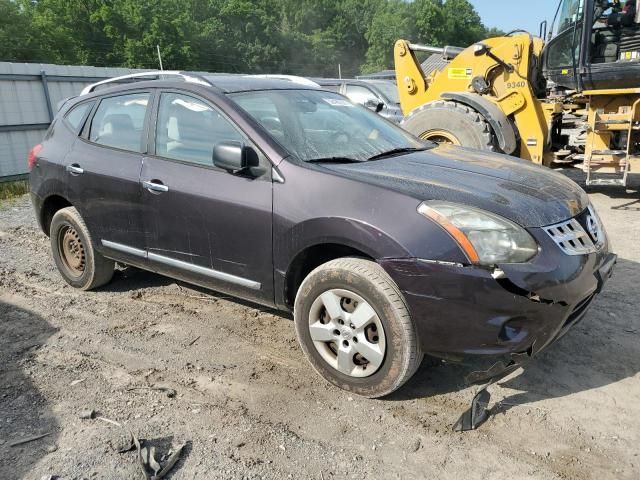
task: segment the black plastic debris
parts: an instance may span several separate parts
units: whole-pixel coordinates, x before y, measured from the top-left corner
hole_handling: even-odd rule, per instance
[[[491,397],[487,389],[487,388],[491,383],[482,387],[475,395],[471,403],[471,407],[463,413],[453,427],[454,431],[460,432],[477,429],[480,425],[486,421],[489,415],[487,408]]]
[[[166,461],[162,465],[156,458],[156,450],[154,446],[147,447],[132,433],[131,432],[132,439],[137,451],[138,458],[141,469],[143,473],[148,480],[158,480],[166,476],[171,470],[180,457],[181,453],[186,444],[182,444],[171,453]]]

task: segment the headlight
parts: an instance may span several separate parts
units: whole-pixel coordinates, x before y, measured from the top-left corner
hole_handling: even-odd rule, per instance
[[[459,204],[441,201],[426,201],[419,205],[417,212],[435,221],[447,231],[460,246],[467,256],[471,263],[490,266],[501,263],[514,263],[525,262],[532,258],[538,251],[538,246],[536,242],[526,230],[518,225],[502,217],[480,209]]]

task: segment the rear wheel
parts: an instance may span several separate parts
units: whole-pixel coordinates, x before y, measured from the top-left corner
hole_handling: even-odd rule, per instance
[[[310,273],[303,282],[296,296],[294,312],[297,336],[304,352],[312,365],[321,376],[340,388],[371,398],[387,395],[405,383],[415,372],[423,357],[419,347],[415,330],[402,294],[387,273],[375,262],[358,258],[342,258],[325,263]]]
[[[432,141],[441,144],[450,144],[483,150],[496,151],[494,135],[490,126],[483,116],[471,108],[456,102],[440,100],[425,104],[412,112],[401,124],[403,128],[420,138]]]
[[[67,207],[56,212],[51,222],[50,233],[50,239],[53,257],[57,267],[64,280],[73,287],[85,290],[96,288],[109,282],[113,276],[115,264],[112,260],[107,259],[94,250],[89,232],[82,218],[75,208]]]

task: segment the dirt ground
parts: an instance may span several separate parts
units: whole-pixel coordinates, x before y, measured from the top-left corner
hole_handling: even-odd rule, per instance
[[[298,349],[291,318],[137,269],[120,269],[110,286],[85,294],[65,285],[54,268],[47,238],[38,230],[27,196],[0,204],[0,479],[141,479],[135,451],[117,453],[126,439],[125,430],[99,419],[80,419],[86,409],[120,423],[163,453],[186,442],[182,455],[168,479],[461,479],[640,479],[640,320],[638,293],[640,282],[640,194],[613,189],[591,194],[620,258],[613,278],[581,324],[535,361],[524,373],[517,372],[492,388],[493,417],[477,431],[460,434],[450,428],[471,399],[474,390],[464,387],[465,367],[424,363],[414,378],[392,397],[382,400],[365,400],[334,388],[315,374]],[[45,432],[47,437],[17,446],[10,444]],[[171,392],[135,387],[168,387]]]

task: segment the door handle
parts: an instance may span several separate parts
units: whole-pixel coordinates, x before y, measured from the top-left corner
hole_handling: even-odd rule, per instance
[[[142,183],[143,187],[153,193],[164,193],[169,191],[169,187],[165,185],[162,183],[157,183],[157,181],[143,181]]]
[[[68,165],[65,167],[66,171],[70,173],[75,176],[79,175],[84,173],[84,170],[78,164],[74,163],[75,164]]]

